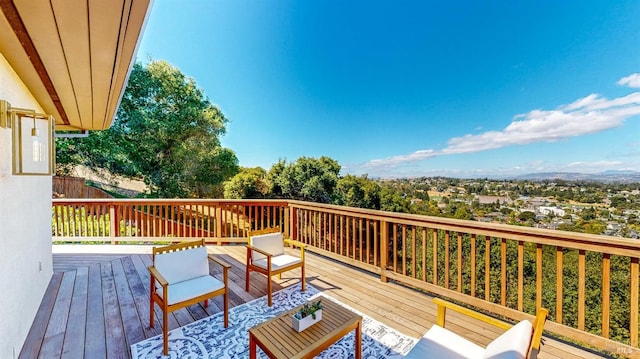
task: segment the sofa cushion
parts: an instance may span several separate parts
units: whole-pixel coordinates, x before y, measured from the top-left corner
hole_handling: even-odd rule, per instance
[[[284,254],[274,257],[272,257],[271,262],[271,269],[275,271],[276,270],[296,264],[301,263],[301,258],[289,255]],[[267,261],[266,257],[259,260],[254,260],[253,263],[254,265],[262,268],[267,269]]]
[[[172,284],[168,286],[168,297],[167,304],[171,305],[203,295],[224,288],[224,283],[209,275],[198,277],[188,280]],[[162,299],[163,293],[161,286],[157,291],[157,292]]]
[[[531,341],[533,328],[531,323],[527,320],[523,320],[492,341],[486,348],[483,359],[523,359],[527,357],[529,347]]]
[[[172,284],[199,277],[209,274],[209,268],[206,247],[198,247],[180,251],[158,254],[155,257],[154,266],[170,284]]]
[[[484,348],[448,330],[437,325],[433,325],[421,339],[417,343],[405,357],[405,359],[409,358],[413,359],[424,358],[446,358],[450,359],[481,358],[484,351]]]
[[[273,255],[276,256],[284,254],[284,247],[283,236],[281,232],[274,233],[258,235],[250,237],[250,245]],[[266,256],[256,251],[252,251],[252,260],[256,261],[267,258]]]

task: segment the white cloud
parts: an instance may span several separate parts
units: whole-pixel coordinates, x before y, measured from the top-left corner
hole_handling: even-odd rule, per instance
[[[421,150],[405,155],[394,156],[384,159],[378,159],[372,160],[366,163],[364,167],[374,167],[391,165],[423,160],[429,158],[436,156],[436,151],[432,150]]]
[[[640,88],[640,73],[635,73],[628,76],[621,78],[617,83],[618,85],[631,87],[632,88]]]
[[[621,126],[624,121],[631,116],[640,115],[640,91],[625,96],[609,100],[596,94],[592,94],[566,105],[561,106],[554,110],[534,110],[524,114],[516,115],[511,123],[502,130],[489,131],[476,135],[469,134],[449,139],[445,148],[438,150],[431,149],[421,150],[405,155],[401,155],[369,161],[363,166],[369,168],[399,165],[405,163],[419,161],[437,156],[444,155],[480,152],[515,145],[528,144],[538,142],[553,142],[575,137],[604,131],[613,128]],[[627,82],[640,81],[640,74],[636,76]]]

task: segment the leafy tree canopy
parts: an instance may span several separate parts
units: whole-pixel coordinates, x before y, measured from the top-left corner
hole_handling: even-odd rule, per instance
[[[93,168],[103,169],[110,173],[122,176],[141,179],[146,183],[151,194],[160,197],[218,197],[222,195],[222,183],[238,172],[238,161],[234,152],[221,146],[220,137],[225,134],[225,125],[228,121],[219,109],[210,103],[193,79],[188,78],[172,65],[164,61],[152,61],[146,66],[139,63],[134,65],[113,124],[109,130],[91,132],[88,138],[80,139],[58,139],[56,144],[58,151],[57,161],[60,173],[68,172],[70,167],[80,164]]]
[[[266,179],[267,171],[260,167],[256,167],[254,168],[241,168],[239,173],[224,184],[224,197],[234,199],[256,199],[265,198],[268,194],[269,188]]]
[[[309,201],[323,203],[331,203],[333,194],[337,183],[341,167],[338,162],[328,157],[323,156],[318,159],[307,157],[301,157],[294,162],[288,164],[283,159],[273,165],[267,176],[272,194],[277,197]]]
[[[338,180],[335,192],[335,204],[353,207],[373,209],[380,209],[380,186],[376,183],[370,180],[365,176],[357,177],[353,175],[346,175]]]

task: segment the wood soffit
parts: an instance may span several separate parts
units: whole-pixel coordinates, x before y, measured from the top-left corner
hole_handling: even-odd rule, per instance
[[[42,107],[43,111],[54,115],[57,130],[70,130],[75,129],[98,130],[109,128],[112,122],[125,86],[151,5],[152,0],[0,0],[0,9],[4,15],[0,17],[0,51]]]

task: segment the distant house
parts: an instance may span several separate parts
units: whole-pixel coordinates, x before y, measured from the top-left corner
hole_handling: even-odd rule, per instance
[[[553,206],[554,207],[546,206],[541,206],[537,208],[537,212],[542,215],[546,216],[550,214],[552,214],[559,217],[563,217],[565,215],[565,211],[557,207]]]
[[[507,204],[512,202],[510,198],[505,196],[498,196],[480,195],[476,195],[475,197],[481,205],[482,204],[491,204],[496,203],[503,204]]]

